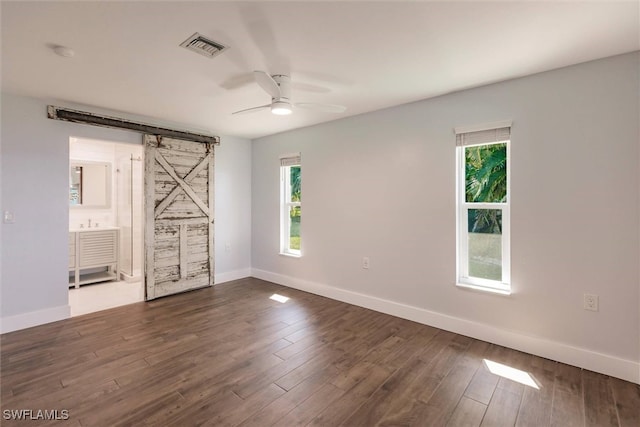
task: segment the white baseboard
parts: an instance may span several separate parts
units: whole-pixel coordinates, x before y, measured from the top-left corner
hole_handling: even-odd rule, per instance
[[[24,313],[12,316],[2,317],[0,320],[0,333],[6,333],[44,324],[66,319],[70,317],[70,305],[65,305],[63,306],[53,307],[42,310]]]
[[[613,356],[537,337],[534,337],[484,324],[404,304],[350,291],[319,283],[313,282],[258,269],[251,269],[251,276],[282,285],[377,311],[460,334],[582,368],[640,384],[640,362],[623,359]]]
[[[245,269],[241,269],[223,273],[216,273],[214,283],[218,284],[252,276],[251,275],[251,271],[250,267]]]

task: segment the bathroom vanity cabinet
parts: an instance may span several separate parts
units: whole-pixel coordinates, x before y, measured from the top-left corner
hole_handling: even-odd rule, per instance
[[[69,269],[70,273],[69,280],[69,285],[77,288],[81,285],[118,279],[118,265],[119,229],[111,227],[83,229],[71,230],[69,234]]]

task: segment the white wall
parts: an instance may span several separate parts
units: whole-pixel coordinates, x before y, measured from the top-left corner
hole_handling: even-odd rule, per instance
[[[3,93],[1,98],[2,146],[1,156],[2,210],[15,212],[15,224],[2,224],[0,231],[2,246],[0,296],[0,329],[4,332],[64,318],[69,316],[67,280],[68,252],[68,195],[69,137],[75,137],[141,144],[140,134],[46,119],[47,101]],[[222,136],[222,144],[216,148],[216,282],[248,275],[250,266],[251,144],[249,140]],[[230,242],[230,252],[225,252],[224,242]],[[126,116],[112,111],[110,115]]]
[[[221,145],[215,148],[215,205],[215,257],[216,269],[215,282],[220,283],[238,278],[251,276],[251,217],[252,213],[251,196],[252,187],[251,176],[252,149],[250,140],[232,137],[222,137]]]
[[[258,139],[253,144],[253,210],[252,265],[256,276],[470,335],[638,382],[639,340],[639,136],[639,54],[633,53],[527,77]],[[511,156],[512,296],[505,297],[455,287],[455,142],[453,127],[513,119]],[[302,152],[302,259],[278,256],[278,155],[298,151]],[[600,295],[600,312],[593,313],[582,309],[584,292]],[[370,270],[361,269],[361,257],[370,256]]]

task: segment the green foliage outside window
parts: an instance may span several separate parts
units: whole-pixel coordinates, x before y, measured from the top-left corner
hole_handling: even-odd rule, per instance
[[[301,206],[295,206],[290,209],[290,216],[291,220],[290,225],[290,248],[296,250],[300,250],[300,232],[301,210]],[[301,166],[292,166],[290,170],[291,202],[301,202]]]
[[[465,198],[467,203],[503,203],[507,201],[507,147],[505,143],[465,147]],[[502,230],[501,211],[494,209],[475,209],[469,211],[468,226],[469,232],[500,234]]]

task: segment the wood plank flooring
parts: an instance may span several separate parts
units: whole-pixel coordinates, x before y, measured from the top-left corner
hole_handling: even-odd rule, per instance
[[[380,313],[254,279],[245,279],[172,297],[108,310],[0,336],[2,425],[126,426],[270,426],[548,426],[640,426],[640,389],[638,385]],[[68,410],[68,421],[17,421],[4,419],[6,410],[46,410]],[[483,358],[531,373],[540,386],[536,389],[490,373]],[[285,304],[269,299],[274,292],[291,298]]]

